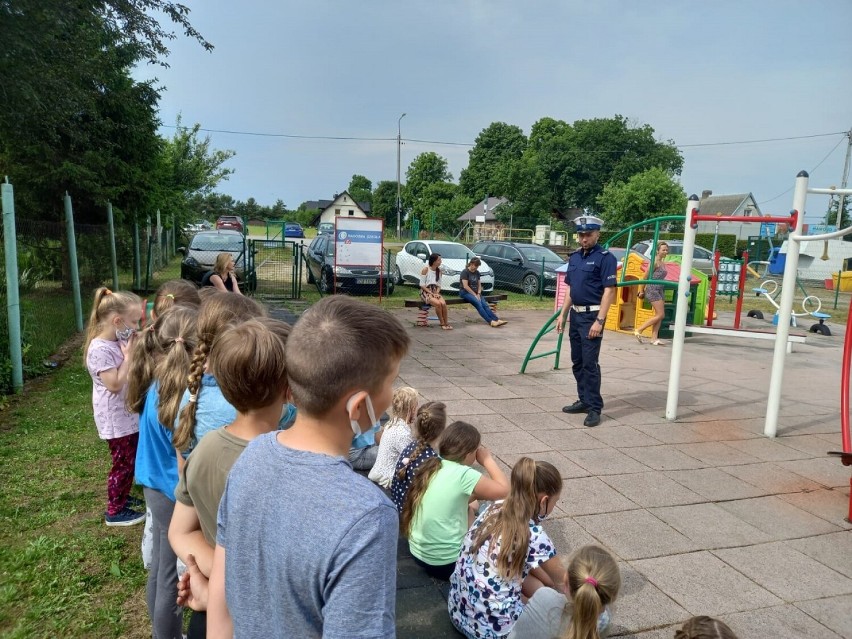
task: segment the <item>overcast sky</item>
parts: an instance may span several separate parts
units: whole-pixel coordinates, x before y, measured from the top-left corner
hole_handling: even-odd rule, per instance
[[[160,104],[162,124],[173,125],[180,112],[186,125],[197,122],[207,129],[293,135],[385,138],[378,141],[305,140],[211,132],[214,146],[237,151],[229,164],[236,172],[219,190],[242,200],[252,196],[264,205],[281,198],[292,209],[305,200],[327,198],[346,188],[353,173],[364,174],[374,182],[395,178],[397,120],[403,112],[402,138],[469,144],[494,120],[519,125],[526,134],[537,119],[547,116],[568,121],[619,114],[654,127],[658,138],[685,145],[840,133],[852,127],[852,0],[784,1],[540,0],[304,0],[184,0],[191,8],[190,20],[216,48],[210,53],[183,37],[171,43],[170,69],[139,68],[138,77],[156,77],[165,89]],[[785,213],[791,206],[794,177],[801,168],[811,172],[812,186],[840,185],[846,144],[843,135],[807,139],[719,146],[684,146],[683,185],[688,194],[753,192],[764,212]],[[467,162],[469,147],[408,141],[402,145],[402,175],[414,156],[430,149],[446,157],[455,180]],[[809,200],[811,215],[826,203]]]

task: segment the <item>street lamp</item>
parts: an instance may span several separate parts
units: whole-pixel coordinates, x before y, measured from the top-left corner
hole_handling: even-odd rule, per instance
[[[397,229],[397,239],[401,239],[401,200],[400,171],[401,149],[401,121],[407,114],[403,113],[398,120],[397,152]]]

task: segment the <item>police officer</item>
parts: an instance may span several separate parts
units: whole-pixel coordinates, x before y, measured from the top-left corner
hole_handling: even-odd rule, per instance
[[[599,425],[603,402],[600,394],[601,376],[598,362],[602,336],[608,310],[615,298],[617,259],[597,243],[603,222],[600,218],[584,215],[574,220],[581,247],[569,257],[565,281],[568,287],[556,328],[559,333],[563,332],[567,315],[573,372],[577,383],[578,401],[561,409],[566,413],[588,413],[583,424],[589,428]]]

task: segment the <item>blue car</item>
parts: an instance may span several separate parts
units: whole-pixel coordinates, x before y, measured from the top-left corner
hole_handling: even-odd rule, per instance
[[[296,223],[285,223],[284,236],[287,238],[303,238],[305,237],[303,229],[300,224]]]

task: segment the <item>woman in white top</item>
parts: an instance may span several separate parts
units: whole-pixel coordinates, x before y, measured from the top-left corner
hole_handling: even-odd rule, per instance
[[[398,459],[403,450],[414,441],[410,425],[414,420],[417,411],[418,395],[417,391],[410,387],[401,387],[394,391],[390,412],[391,418],[384,427],[379,444],[377,458],[368,476],[370,480],[389,490]]]
[[[445,300],[441,294],[441,272],[440,268],[441,262],[441,256],[436,253],[432,253],[428,259],[428,264],[422,269],[420,286],[421,290],[421,298],[425,304],[431,305],[434,309],[438,317],[440,323],[443,330],[452,330],[452,326],[448,325],[447,310],[447,305]]]

